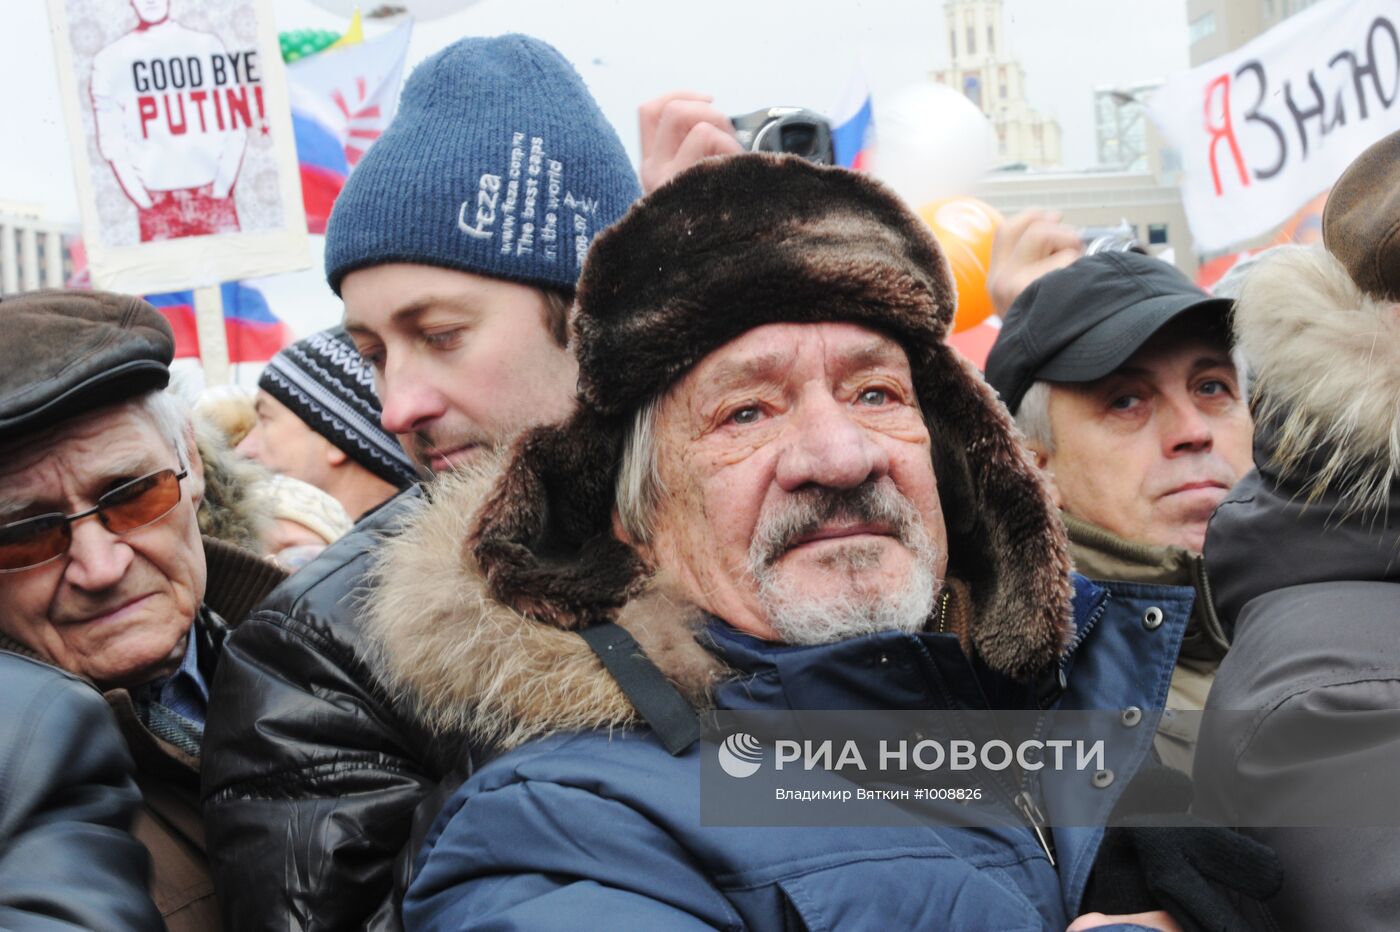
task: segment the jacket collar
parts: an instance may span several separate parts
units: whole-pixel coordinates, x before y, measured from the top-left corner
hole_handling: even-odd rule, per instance
[[[1281,588],[1312,583],[1349,581],[1400,582],[1400,479],[1391,484],[1387,500],[1376,510],[1356,511],[1335,488],[1309,494],[1303,481],[1281,478],[1271,465],[1263,465],[1248,473],[1219,506],[1208,529],[1206,553],[1211,576],[1213,598],[1219,615],[1231,631],[1241,609],[1250,599]],[[1276,436],[1271,422],[1264,421],[1256,432],[1256,461],[1269,464]],[[1312,454],[1321,462],[1331,461],[1332,453],[1319,449]]]
[[[1229,642],[1213,605],[1203,556],[1181,547],[1152,545],[1123,539],[1100,527],[1063,512],[1062,516],[1069,535],[1072,557],[1077,571],[1093,579],[1191,587],[1196,593],[1180,654],[1192,659],[1219,662],[1228,650]]]
[[[706,643],[737,674],[715,687],[714,706],[726,709],[802,710],[823,709],[881,710],[982,709],[1012,701],[1018,706],[1032,700],[1030,688],[995,675],[983,665],[970,662],[954,634],[930,632],[881,632],[828,644],[795,646],[762,641],[733,628],[714,618],[703,632]]]

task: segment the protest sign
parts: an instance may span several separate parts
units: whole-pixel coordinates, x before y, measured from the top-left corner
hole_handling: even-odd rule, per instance
[[[95,286],[134,294],[209,287],[223,282],[305,268],[310,264],[297,164],[280,54],[270,0],[49,0],[49,11],[92,281]]]
[[[1393,0],[1326,0],[1296,15],[1239,49],[1168,80],[1151,101],[1151,113],[1172,145],[1180,150],[1184,175],[1181,193],[1191,230],[1200,251],[1216,251],[1268,232],[1333,183],[1344,168],[1372,142],[1400,127],[1400,4]]]

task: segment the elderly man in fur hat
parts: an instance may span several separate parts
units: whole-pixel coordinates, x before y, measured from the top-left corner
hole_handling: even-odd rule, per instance
[[[924,225],[881,187],[865,177],[788,158],[748,155],[704,162],[653,193],[595,243],[581,280],[575,329],[580,407],[566,422],[527,433],[500,474],[449,480],[408,529],[382,551],[370,615],[388,689],[410,700],[424,726],[502,751],[452,796],[429,835],[403,909],[407,929],[522,928],[1065,928],[1082,911],[1122,899],[1085,899],[1101,831],[1052,830],[1031,800],[1005,829],[711,829],[700,826],[696,709],[986,709],[989,694],[1020,708],[1160,708],[1182,628],[1141,623],[1163,613],[1149,598],[1118,597],[1070,575],[1064,531],[1002,408],[980,378],[944,342],[955,300],[946,262]],[[1146,729],[1102,783],[1101,807],[1112,807],[1151,745]],[[1143,928],[1177,928],[1160,907],[1194,901],[1191,894],[1162,892],[1130,904]],[[1130,920],[1085,915],[1076,930]]]
[[[1257,423],[1254,469],[1232,490],[1212,518],[1205,549],[1218,615],[1233,633],[1233,648],[1220,667],[1206,710],[1262,710],[1243,723],[1226,712],[1205,716],[1195,770],[1201,809],[1225,822],[1252,826],[1251,833],[1277,848],[1289,882],[1269,906],[1277,929],[1393,930],[1400,911],[1400,824],[1394,820],[1394,779],[1400,768],[1400,736],[1395,724],[1400,706],[1400,447],[1400,132],[1373,145],[1350,166],[1331,191],[1323,218],[1323,244],[1279,250],[1251,269],[1237,301],[1233,327],[1253,373]],[[1383,711],[1378,727],[1357,728],[1364,718],[1345,713]],[[1350,801],[1362,807],[1339,813],[1332,805]],[[1341,718],[1312,719],[1319,711],[1342,712]],[[1298,825],[1332,825],[1328,828],[1279,828]]]

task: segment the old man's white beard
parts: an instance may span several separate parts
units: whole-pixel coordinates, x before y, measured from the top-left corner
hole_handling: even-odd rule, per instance
[[[942,582],[936,572],[938,554],[920,515],[888,478],[853,490],[842,492],[825,489],[807,490],[776,514],[763,516],[749,552],[749,570],[758,584],[758,597],[769,621],[784,643],[803,645],[831,643],[881,631],[921,631],[930,616]],[[915,557],[904,584],[891,591],[869,591],[857,576],[878,563],[882,548],[877,544],[853,544],[834,548],[822,562],[828,573],[849,575],[852,582],[843,595],[814,595],[778,569],[775,562],[789,547],[791,541],[838,517],[852,517],[860,521],[889,523],[895,535]]]

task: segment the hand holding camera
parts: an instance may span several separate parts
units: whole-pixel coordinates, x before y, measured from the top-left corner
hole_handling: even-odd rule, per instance
[[[639,109],[641,152],[640,177],[644,192],[650,193],[670,178],[708,156],[735,154],[744,151],[735,136],[735,130],[728,117],[713,105],[713,97],[689,91],[675,91],[646,102]]]
[[[797,107],[771,107],[731,118],[714,106],[712,97],[691,91],[674,91],[646,102],[638,109],[642,153],[640,175],[644,191],[650,193],[670,178],[706,157],[757,151],[792,153],[821,164],[834,164],[834,154],[830,121],[816,112]]]

